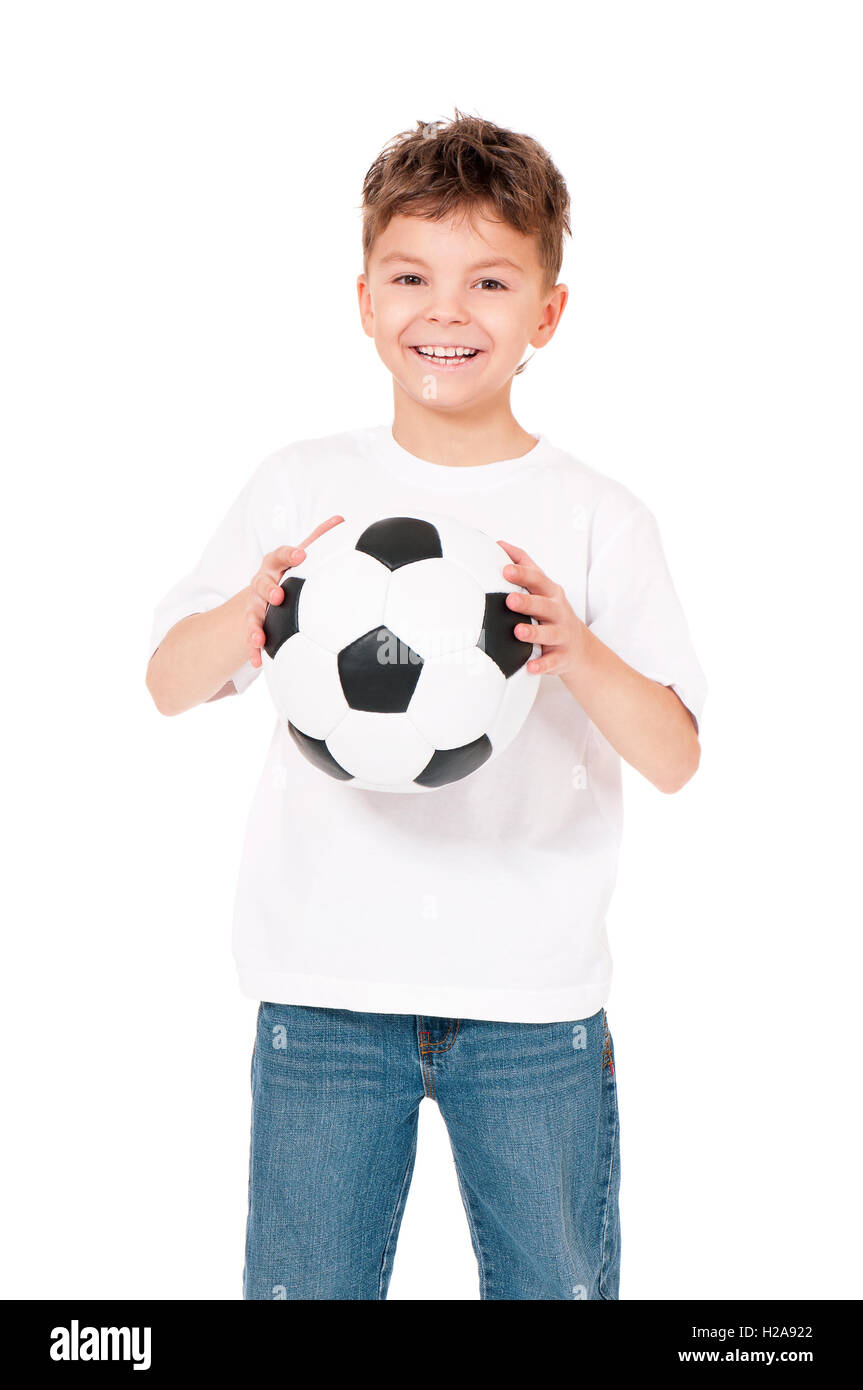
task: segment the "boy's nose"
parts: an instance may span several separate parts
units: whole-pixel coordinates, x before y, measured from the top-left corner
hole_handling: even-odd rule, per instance
[[[454,306],[442,306],[427,314],[425,322],[435,326],[454,324],[462,325],[468,321],[469,315],[462,308]]]

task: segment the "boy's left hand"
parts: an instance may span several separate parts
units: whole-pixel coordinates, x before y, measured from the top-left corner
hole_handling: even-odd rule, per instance
[[[553,581],[540,569],[526,552],[503,541],[498,541],[514,563],[504,567],[503,574],[508,581],[527,589],[528,593],[509,593],[506,604],[513,610],[537,618],[537,625],[526,621],[515,626],[515,635],[520,639],[541,644],[542,656],[527,662],[527,670],[532,673],[565,675],[573,669],[584,647],[588,630],[572,609],[561,586]]]

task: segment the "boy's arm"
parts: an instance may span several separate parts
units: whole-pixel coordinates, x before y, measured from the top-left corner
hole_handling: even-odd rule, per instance
[[[516,636],[542,646],[542,656],[527,663],[529,673],[557,674],[616,752],[666,794],[680,790],[696,771],[700,761],[700,746],[696,722],[691,712],[671,687],[644,675],[622,659],[589,628],[572,609],[561,586],[550,579],[524,551],[503,541],[499,542],[515,562],[503,569],[505,578],[529,591],[507,595],[507,606],[536,620],[515,626]]]
[[[607,646],[574,614],[574,654],[572,664],[560,677],[593,723],[620,755],[663,792],[672,793],[681,789],[697,770],[700,760],[700,744],[693,716],[673,689],[637,672]]]
[[[165,715],[177,715],[200,704],[236,692],[231,676],[249,657],[246,617],[249,611],[251,590],[249,586],[221,605],[209,611],[188,615],[172,627],[150,659],[147,669],[146,684],[158,710]]]

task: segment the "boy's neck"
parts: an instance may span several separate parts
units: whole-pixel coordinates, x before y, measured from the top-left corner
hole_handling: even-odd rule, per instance
[[[536,447],[536,438],[520,426],[513,416],[508,403],[491,403],[488,407],[457,413],[441,413],[396,392],[392,437],[406,451],[429,462],[455,467],[480,465],[520,457]]]

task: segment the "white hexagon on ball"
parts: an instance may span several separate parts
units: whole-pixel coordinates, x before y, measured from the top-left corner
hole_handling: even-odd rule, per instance
[[[501,671],[477,646],[425,660],[408,712],[410,719],[436,749],[445,750],[463,746],[487,734],[498,715],[507,683]]]
[[[423,658],[445,654],[476,643],[480,637],[485,603],[485,592],[466,569],[452,564],[445,557],[422,560],[399,568],[392,575],[386,597],[384,620],[387,626]]]
[[[384,714],[350,709],[327,740],[327,747],[341,767],[363,781],[383,786],[397,786],[402,783],[409,783],[422,772],[435,750],[433,744],[420,733],[406,714]]]
[[[336,656],[308,639],[303,633],[297,633],[282,645],[274,661],[268,661],[267,675],[271,694],[283,717],[312,738],[325,739],[349,711],[338,675]]]
[[[311,641],[336,654],[358,636],[381,624],[390,574],[388,569],[371,556],[351,549],[346,553],[334,556],[304,581],[298,602],[300,631]]]

